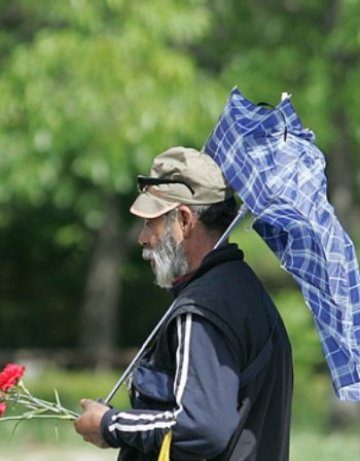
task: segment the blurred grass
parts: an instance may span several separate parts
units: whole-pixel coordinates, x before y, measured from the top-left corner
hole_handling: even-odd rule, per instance
[[[317,433],[308,431],[306,432],[294,433],[291,440],[290,461],[326,461],[330,460],[339,461],[359,461],[360,444],[358,435],[346,435],[336,434],[329,436],[324,436]],[[10,446],[1,445],[0,457],[0,461],[21,461],[25,459],[29,461],[107,461],[116,460],[117,456],[117,450],[100,450],[84,443],[80,446],[67,443],[55,445],[51,443],[38,445],[27,445],[17,443]]]
[[[319,374],[306,387],[302,383],[295,387],[293,419],[291,442],[291,461],[319,461],[331,459],[345,461],[354,461],[359,459],[360,448],[359,427],[352,427],[343,432],[330,432],[327,426],[329,407],[332,390],[327,376]],[[13,422],[0,422],[0,461],[17,461],[24,458],[24,452],[28,461],[44,461],[50,459],[54,461],[111,460],[116,460],[116,450],[101,451],[84,443],[82,439],[75,431],[70,421],[24,421],[12,432],[15,426]],[[25,384],[35,396],[53,400],[52,390],[55,386],[64,405],[76,411],[80,411],[79,400],[84,397],[95,399],[100,396],[104,397],[118,378],[119,373],[97,373],[59,370],[55,368],[46,368],[32,377],[29,369],[29,380],[25,374]],[[128,407],[127,391],[123,387],[114,400],[114,406],[121,408]]]
[[[64,406],[72,409],[77,412],[80,411],[79,401],[83,398],[97,399],[106,397],[121,374],[121,370],[112,372],[98,371],[68,371],[59,369],[55,367],[47,367],[37,376],[33,376],[28,378],[26,373],[24,380],[29,389],[35,394],[41,395],[42,398],[49,400],[54,400],[54,387],[58,392],[61,400]],[[121,407],[128,406],[128,401],[126,388],[122,387],[113,399],[112,404]]]
[[[92,446],[83,444],[82,447],[67,446],[59,447],[54,447],[49,445],[45,445],[34,447],[26,447],[26,454],[24,457],[24,447],[18,449],[14,448],[2,447],[0,454],[0,461],[22,461],[26,458],[26,461],[98,461],[116,461],[117,457],[117,451],[112,449],[102,450]]]
[[[37,364],[35,373],[32,369],[31,363],[29,363],[24,377],[24,384],[34,396],[53,402],[55,401],[54,388],[56,388],[63,406],[81,414],[81,408],[79,403],[82,398],[87,398],[95,400],[100,397],[105,398],[119,377],[120,372],[90,372],[68,371],[51,367],[47,367],[40,371]],[[0,444],[4,446],[15,447],[20,443],[23,447],[49,443],[53,446],[67,444],[83,444],[82,439],[74,432],[72,421],[62,420],[49,420],[43,421],[34,420],[30,421],[21,421],[19,425],[12,421],[0,421]],[[116,408],[127,408],[129,404],[126,388],[123,386],[111,402]],[[7,417],[25,410],[21,407],[16,406],[13,408],[9,407],[6,413]]]
[[[326,435],[308,430],[309,431],[293,432],[291,440],[290,461],[327,461],[331,460],[338,461],[358,461],[360,454],[360,442],[358,434],[337,434]]]

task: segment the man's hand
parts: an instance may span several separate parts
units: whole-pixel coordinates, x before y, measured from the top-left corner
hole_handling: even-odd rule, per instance
[[[75,420],[74,425],[77,432],[82,436],[84,440],[91,443],[100,448],[108,448],[109,446],[105,441],[102,436],[101,432],[100,427],[101,420],[103,416],[109,409],[107,406],[92,400],[84,399],[80,402],[84,412],[80,417]]]

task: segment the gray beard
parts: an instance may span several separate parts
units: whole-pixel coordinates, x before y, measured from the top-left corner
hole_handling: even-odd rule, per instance
[[[143,248],[142,255],[143,259],[150,261],[155,277],[155,283],[162,288],[170,288],[176,278],[186,274],[188,271],[188,264],[184,250],[180,243],[176,242],[171,229],[171,223],[168,224],[162,239],[156,247],[152,249],[148,248]]]

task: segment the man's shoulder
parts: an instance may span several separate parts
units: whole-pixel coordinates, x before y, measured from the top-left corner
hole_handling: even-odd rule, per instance
[[[189,281],[180,295],[185,295],[190,293],[205,292],[214,296],[221,293],[221,296],[231,295],[231,293],[236,293],[240,294],[246,288],[247,291],[255,290],[257,291],[262,290],[261,282],[249,265],[241,258],[237,259],[225,260],[220,261],[216,264],[210,265],[195,277]]]

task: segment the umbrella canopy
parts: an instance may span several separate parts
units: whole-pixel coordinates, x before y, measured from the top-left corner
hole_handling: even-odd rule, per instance
[[[301,288],[306,303],[311,310],[329,368],[336,393],[340,399],[360,401],[360,278],[358,264],[353,243],[341,226],[327,198],[327,182],[324,172],[325,162],[323,154],[314,144],[315,138],[313,132],[304,128],[291,103],[289,95],[284,94],[280,103],[272,109],[251,103],[235,87],[203,150],[215,160],[234,189],[255,217],[254,228],[280,260],[282,267],[290,273]]]

